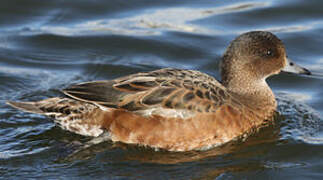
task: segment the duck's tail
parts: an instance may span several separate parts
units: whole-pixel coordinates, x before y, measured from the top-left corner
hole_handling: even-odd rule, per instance
[[[7,104],[13,107],[21,110],[27,112],[41,114],[53,118],[55,123],[62,127],[64,129],[74,132],[78,134],[90,136],[97,136],[103,132],[101,128],[102,118],[98,119],[103,112],[98,106],[88,103],[68,98],[62,98],[56,97],[34,102],[18,102],[8,101]]]
[[[39,102],[20,102],[8,101],[5,103],[13,107],[26,112],[41,114],[45,114],[45,112],[44,111],[40,109],[40,105]]]
[[[60,114],[61,115],[66,114],[66,115],[70,114],[71,110],[76,110],[74,109],[78,107],[74,105],[71,104],[77,104],[74,100],[66,98],[62,98],[56,97],[55,98],[51,98],[39,101],[31,102],[21,102],[7,101],[7,104],[13,107],[26,112],[41,114],[49,116],[56,114],[56,115]]]

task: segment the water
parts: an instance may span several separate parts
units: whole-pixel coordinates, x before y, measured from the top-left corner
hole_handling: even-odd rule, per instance
[[[0,178],[5,179],[29,178],[62,179],[217,179],[322,179],[323,159],[323,100],[323,53],[322,49],[323,39],[323,2],[319,1],[222,1],[203,0],[199,1],[122,1],[118,0],[102,1],[66,1],[62,0],[44,1],[31,0],[27,1],[3,0],[0,7],[0,172]],[[36,100],[60,95],[59,90],[73,83],[93,80],[110,79],[136,72],[168,67],[195,69],[208,73],[219,78],[218,64],[221,56],[229,42],[239,34],[252,30],[268,30],[273,32],[284,41],[290,58],[314,72],[312,76],[300,76],[285,74],[273,77],[268,80],[276,95],[279,103],[277,119],[275,124],[262,130],[242,143],[232,143],[223,147],[204,152],[172,153],[106,142],[88,148],[70,157],[71,152],[91,139],[64,131],[54,125],[50,119],[37,115],[25,113],[11,108],[5,104],[5,100]]]

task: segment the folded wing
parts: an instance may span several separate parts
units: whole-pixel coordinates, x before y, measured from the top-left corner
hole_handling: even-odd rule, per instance
[[[173,69],[168,68],[145,73],[140,73],[109,81],[97,81],[84,83],[73,85],[63,90],[66,95],[79,100],[95,104],[101,107],[116,108],[121,108],[129,111],[133,111],[149,109],[159,107],[170,109],[182,109],[200,112],[210,112],[215,111],[220,106],[226,103],[230,98],[224,87],[212,77],[197,71]]]

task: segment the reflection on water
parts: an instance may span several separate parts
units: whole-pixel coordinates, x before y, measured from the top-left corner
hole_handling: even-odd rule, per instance
[[[141,14],[124,18],[93,20],[72,25],[66,26],[45,26],[24,28],[21,35],[41,34],[46,33],[69,36],[92,35],[98,35],[111,34],[139,36],[160,35],[161,32],[166,31],[171,31],[188,32],[202,34],[222,34],[226,31],[218,31],[215,29],[209,29],[190,22],[197,20],[210,17],[210,16],[243,11],[268,6],[270,3],[250,2],[245,3],[237,3],[232,5],[230,4],[225,6],[214,8],[184,8],[180,7],[174,8],[152,9],[146,10]]]

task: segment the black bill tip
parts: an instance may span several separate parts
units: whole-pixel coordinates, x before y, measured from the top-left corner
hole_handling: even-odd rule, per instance
[[[308,69],[304,68],[303,69],[304,72],[302,74],[308,75],[312,75],[312,74]]]

